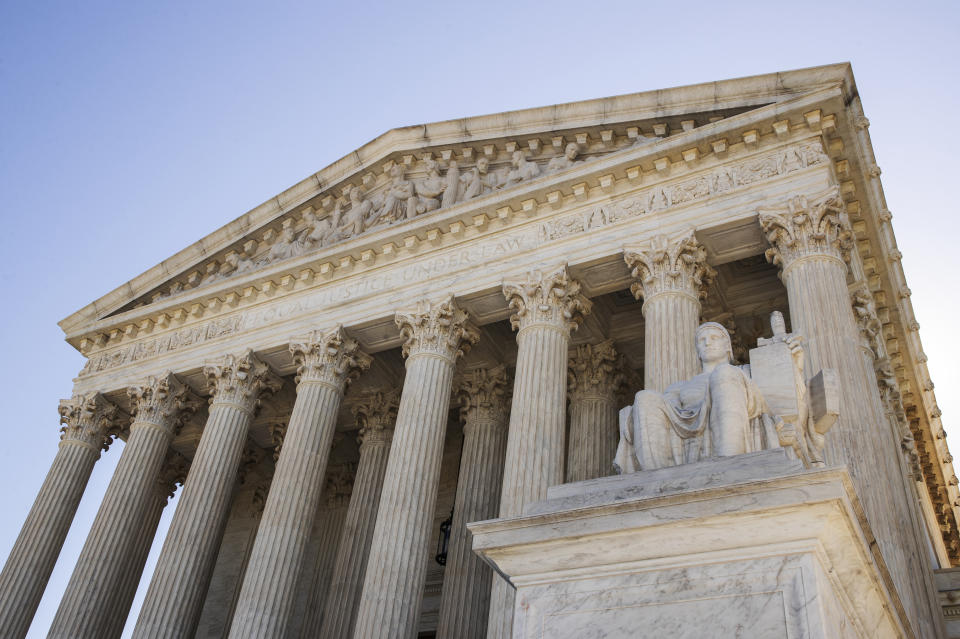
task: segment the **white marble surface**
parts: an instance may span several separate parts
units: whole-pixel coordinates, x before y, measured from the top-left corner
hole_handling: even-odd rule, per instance
[[[547,500],[529,506],[520,517],[471,524],[475,550],[517,588],[513,639],[653,636],[662,637],[908,637],[902,606],[886,579],[886,568],[871,554],[871,538],[845,469],[805,470],[779,450],[693,464],[682,467],[553,487]]]

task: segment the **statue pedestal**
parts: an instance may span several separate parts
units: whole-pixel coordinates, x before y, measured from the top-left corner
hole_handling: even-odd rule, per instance
[[[845,468],[807,470],[779,449],[679,466],[551,487],[546,500],[528,505],[521,517],[471,523],[475,551],[517,588],[513,638],[522,639],[670,637],[676,639],[711,637],[816,638],[850,637],[875,638],[908,636],[901,624],[902,606],[886,578],[886,568],[870,550],[873,541]]]

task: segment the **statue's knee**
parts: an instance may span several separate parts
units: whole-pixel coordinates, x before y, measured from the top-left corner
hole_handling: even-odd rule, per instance
[[[636,394],[634,404],[639,408],[659,406],[662,402],[662,395],[656,391],[648,390],[641,390]]]

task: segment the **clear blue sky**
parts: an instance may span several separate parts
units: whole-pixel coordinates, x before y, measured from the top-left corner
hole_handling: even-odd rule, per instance
[[[851,61],[867,114],[934,381],[955,451],[960,447],[959,342],[952,329],[960,310],[953,278],[958,266],[957,161],[951,156],[960,146],[958,71],[960,15],[957,2],[666,2],[414,3],[22,2],[0,2],[0,213],[3,221],[0,296],[5,302],[0,339],[0,388],[5,395],[0,458],[4,516],[0,524],[0,558],[6,557],[54,455],[58,439],[57,401],[68,395],[83,358],[62,340],[58,320],[391,127],[845,61]],[[119,443],[99,461],[29,637],[44,637],[120,451]]]

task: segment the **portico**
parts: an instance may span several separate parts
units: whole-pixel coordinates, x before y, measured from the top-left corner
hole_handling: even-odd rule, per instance
[[[841,371],[844,411],[825,455],[829,463],[846,465],[873,532],[902,624],[916,637],[941,636],[933,571],[960,561],[956,482],[940,428],[910,301],[850,69],[837,65],[787,73],[577,103],[559,118],[552,107],[390,131],[61,322],[68,340],[89,358],[62,413],[67,429],[46,483],[0,578],[0,628],[5,636],[24,637],[92,465],[113,436],[127,440],[122,459],[49,636],[118,637],[135,588],[126,571],[145,562],[142,538],[151,538],[169,487],[181,482],[183,492],[134,632],[135,637],[457,637],[511,637],[513,588],[469,551],[471,520],[516,516],[558,484],[612,475],[618,412],[642,388],[659,391],[700,371],[692,337],[701,321],[719,322],[731,335],[738,364],[768,331],[767,316],[778,309],[806,343],[810,376],[826,366]],[[453,511],[445,566],[436,560],[440,525]]]

